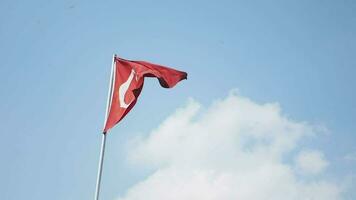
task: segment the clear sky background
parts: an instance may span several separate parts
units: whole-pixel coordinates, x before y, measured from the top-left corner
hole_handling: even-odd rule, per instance
[[[147,135],[191,97],[206,107],[216,100],[225,98],[231,89],[238,89],[239,94],[258,103],[278,102],[286,117],[297,121],[317,125],[327,130],[321,135],[303,140],[298,148],[303,147],[322,150],[329,163],[323,177],[336,183],[348,180],[355,189],[356,163],[356,92],[356,2],[351,0],[328,1],[95,1],[68,0],[63,1],[39,0],[33,1],[1,0],[0,5],[0,128],[0,189],[1,199],[8,200],[22,199],[31,200],[45,199],[58,200],[91,199],[94,195],[97,168],[112,55],[114,52],[125,59],[144,60],[169,66],[188,72],[188,80],[182,82],[171,90],[161,89],[157,81],[153,79],[147,80],[137,105],[122,122],[109,133],[102,188],[102,199],[116,199],[126,193],[129,188],[149,176],[155,170],[128,164],[126,146],[130,139],[138,135]],[[355,193],[348,189],[344,195],[345,199],[355,199]]]

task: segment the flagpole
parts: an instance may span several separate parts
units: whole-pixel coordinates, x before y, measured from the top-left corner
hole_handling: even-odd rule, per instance
[[[101,184],[101,180],[103,168],[103,164],[105,151],[106,141],[106,132],[103,132],[102,137],[101,147],[100,154],[99,164],[98,169],[96,187],[95,196],[95,200],[99,200],[100,188]],[[113,87],[115,76],[114,67],[115,69],[114,63],[115,65],[115,55],[116,57],[115,53],[113,56],[111,72],[110,78],[108,95],[107,102],[105,117],[104,124],[104,129],[105,127],[109,112],[109,108],[111,107],[111,102],[113,91]]]
[[[98,169],[97,180],[96,185],[95,200],[97,200],[99,199],[99,195],[101,183],[102,172],[104,157],[106,142],[106,133],[103,133],[102,135],[102,139],[101,148],[99,164]]]

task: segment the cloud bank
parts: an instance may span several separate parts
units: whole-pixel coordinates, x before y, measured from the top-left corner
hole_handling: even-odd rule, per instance
[[[171,200],[240,200],[334,200],[341,199],[341,188],[332,182],[324,180],[320,176],[329,165],[322,152],[315,150],[303,150],[298,143],[302,138],[315,133],[315,128],[307,123],[294,121],[283,115],[280,106],[275,103],[260,104],[231,92],[226,98],[217,101],[209,107],[204,109],[197,101],[191,100],[169,117],[146,137],[136,139],[130,146],[128,158],[134,163],[155,169],[153,173],[127,190],[118,200],[156,200],[160,199]]]
[[[314,150],[303,150],[305,151],[301,151],[295,160],[296,162],[296,166],[302,173],[311,174],[318,174],[322,172],[328,165],[328,161],[325,160],[322,152]]]

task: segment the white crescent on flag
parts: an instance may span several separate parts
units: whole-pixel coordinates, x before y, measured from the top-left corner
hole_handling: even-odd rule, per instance
[[[120,107],[124,108],[128,108],[128,106],[133,102],[131,101],[130,103],[126,104],[125,101],[125,97],[128,89],[132,81],[135,74],[135,71],[132,69],[130,74],[128,78],[119,88],[119,99]]]

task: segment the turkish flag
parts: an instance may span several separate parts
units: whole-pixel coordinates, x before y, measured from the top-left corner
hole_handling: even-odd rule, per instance
[[[123,119],[128,112],[132,109],[136,102],[138,97],[140,94],[143,87],[145,77],[156,77],[159,81],[160,85],[165,88],[172,88],[180,81],[187,78],[187,73],[163,66],[143,61],[135,61],[127,60],[114,56],[113,67],[113,71],[111,79],[111,88],[109,92],[109,96],[108,109],[104,128],[103,132],[105,133],[116,124]]]

